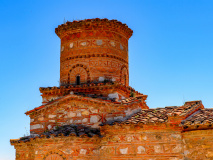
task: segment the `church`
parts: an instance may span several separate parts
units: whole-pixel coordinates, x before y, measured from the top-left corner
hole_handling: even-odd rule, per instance
[[[11,139],[10,142],[16,151],[16,160],[122,160],[209,160],[213,159],[213,109],[205,109],[200,100],[186,102],[181,106],[171,106],[163,108],[149,109],[146,103],[147,96],[137,91],[129,85],[128,39],[132,36],[133,32],[127,25],[115,20],[101,19],[97,18],[63,23],[56,28],[55,32],[61,40],[60,61],[60,85],[51,87],[40,87],[42,101],[42,105],[24,113],[30,117],[30,135],[16,139]]]

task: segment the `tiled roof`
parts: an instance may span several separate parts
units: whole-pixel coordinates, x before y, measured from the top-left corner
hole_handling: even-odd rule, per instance
[[[179,106],[174,106],[162,108],[152,109],[143,110],[140,112],[134,115],[129,119],[123,122],[123,123],[127,124],[132,123],[134,124],[141,123],[145,124],[150,123],[161,123],[168,122],[168,117],[171,116],[177,116],[184,117],[186,116],[193,111],[200,107],[201,107],[202,103],[201,101],[194,101],[190,102],[186,102],[183,106],[177,107]]]
[[[129,119],[123,122],[124,124],[128,124],[132,123],[134,124],[141,123],[145,124],[150,123],[156,123],[158,122],[163,123],[168,121],[168,115],[173,113],[173,112],[175,109],[175,107],[171,107],[167,108],[163,108],[151,109],[143,110],[140,112],[134,115]]]
[[[117,122],[124,124],[135,124],[142,123],[140,124],[158,123],[164,123],[168,122],[168,117],[172,116],[177,117],[181,117],[184,119],[191,114],[192,114],[198,110],[203,108],[202,102],[200,101],[190,101],[192,102],[187,102],[182,106],[172,106],[163,108],[149,109],[143,109],[139,112],[130,117],[126,118],[128,119],[117,120],[113,122],[111,120],[110,123],[108,122],[104,123],[106,124],[111,124],[111,125]]]
[[[110,88],[113,87],[117,88],[121,88],[123,90],[127,92],[133,92],[140,95],[144,95],[141,93],[140,93],[133,88],[129,86],[125,86],[125,85],[119,82],[114,82],[108,81],[110,82],[94,82],[78,85],[66,85],[58,87],[54,86],[55,87],[40,87],[39,89],[41,93],[47,92],[53,90],[63,90],[74,91],[74,93],[76,89],[80,89],[83,90],[81,91],[86,90],[90,88],[95,88],[104,87],[106,88],[110,86]]]
[[[89,137],[93,137],[95,135],[99,135],[97,136],[101,137],[100,130],[98,129],[88,127],[81,125],[64,125],[66,126],[61,126],[56,128],[56,129],[39,134],[33,134],[28,136],[22,137],[19,139],[15,140],[11,140],[11,143],[24,142],[30,141],[30,139],[41,138],[49,138],[53,136],[53,137],[64,136],[75,136],[80,137],[84,135]]]
[[[139,102],[140,99],[144,99],[144,101],[147,97],[147,95],[140,95],[132,97],[126,98],[127,99],[118,100],[114,98],[111,98],[102,96],[102,94],[87,94],[79,92],[73,94],[85,97],[95,98],[103,100],[106,100],[110,102],[115,102],[117,104],[128,104],[136,102]]]
[[[213,124],[213,109],[202,109],[198,111],[193,114],[181,122],[181,125],[185,127],[183,128],[187,128],[189,126],[197,125],[195,126],[204,125],[209,125],[211,127]]]

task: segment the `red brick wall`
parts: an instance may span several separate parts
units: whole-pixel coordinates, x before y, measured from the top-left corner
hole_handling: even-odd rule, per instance
[[[181,132],[180,128],[170,126],[167,124],[156,125],[154,124],[145,126],[123,125],[105,126],[101,128],[102,138],[95,136],[91,138],[86,136],[76,137],[77,136],[62,137],[64,136],[47,138],[37,138],[28,142],[15,143],[16,155],[16,160],[49,160],[48,157],[58,157],[58,160],[63,157],[67,160],[84,160],[88,159],[97,160],[128,160],[132,159],[137,160],[186,160],[213,160],[213,149],[212,145],[213,137],[213,130],[202,130]]]
[[[34,160],[35,158],[35,153],[34,149],[35,147],[30,143],[26,143],[22,142],[20,143],[15,145],[16,153],[16,160]]]
[[[61,84],[74,84],[76,75],[80,75],[83,83],[94,81],[98,81],[100,77],[104,77],[108,79],[111,79],[122,82],[123,84],[128,85],[129,84],[128,61],[128,40],[132,33],[132,31],[126,26],[120,23],[112,21],[97,20],[99,21],[92,21],[85,23],[85,21],[80,22],[75,25],[74,26],[75,22],[65,24],[68,26],[63,25],[58,27],[56,31],[61,40],[60,76],[60,80]],[[128,32],[123,31],[124,27]]]
[[[102,140],[102,147],[100,148],[105,148],[105,155],[111,159],[136,159],[151,160],[149,159],[158,160],[179,160],[183,158],[183,149],[181,131],[169,128],[167,128],[166,125],[153,125],[141,127],[142,126],[127,126],[121,125],[123,126],[114,125],[116,126],[107,126],[102,129],[102,133],[104,133],[104,137]]]
[[[58,137],[38,139],[33,140],[29,142],[16,144],[15,147],[17,151],[17,153],[16,160],[81,160],[91,159],[94,160],[100,160],[105,158],[101,158],[100,151],[99,152],[101,138],[97,137],[90,138],[86,137],[82,138],[82,137],[69,136],[71,137]],[[29,150],[31,153],[33,154],[29,154]]]
[[[77,160],[81,159],[82,160],[90,159],[95,160],[111,160],[109,159],[118,160],[140,159],[147,160],[178,160],[183,159],[183,151],[184,153],[183,145],[182,136],[180,131],[174,131],[164,126],[160,128],[156,129],[151,126],[145,129],[132,126],[115,126],[107,126],[102,129],[102,133],[104,134],[103,139],[97,136],[90,138],[84,136],[80,137],[73,136],[65,137],[56,137],[39,139],[39,138],[30,141],[25,143],[15,145],[17,152],[21,152],[19,145],[25,145],[31,146],[31,149],[26,150],[25,154],[21,155],[24,157],[28,152],[28,150],[31,150],[33,154],[32,157],[35,157],[35,160],[49,160],[45,158],[51,155],[59,158],[56,160],[60,160],[59,156],[68,160],[72,159]],[[17,160],[22,160],[25,158],[17,158]]]

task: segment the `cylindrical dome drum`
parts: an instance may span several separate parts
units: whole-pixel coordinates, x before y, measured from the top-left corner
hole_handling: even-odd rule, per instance
[[[122,83],[125,85],[129,85],[129,78],[128,55],[128,40],[131,36],[133,32],[127,25],[120,22],[116,20],[100,19],[90,19],[78,21],[68,22],[64,24],[58,26],[55,30],[56,34],[60,37],[61,41],[60,69],[60,81],[61,85],[79,84],[92,82],[113,81],[117,81]]]

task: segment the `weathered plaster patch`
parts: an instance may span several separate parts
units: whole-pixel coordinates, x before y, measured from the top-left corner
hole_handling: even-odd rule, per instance
[[[86,149],[82,149],[80,150],[80,154],[81,154],[85,155],[87,151]]]
[[[128,146],[127,148],[120,149],[120,153],[123,154],[127,154],[128,150]]]
[[[144,153],[145,152],[145,148],[143,146],[139,146],[137,149],[137,153],[140,154]]]

